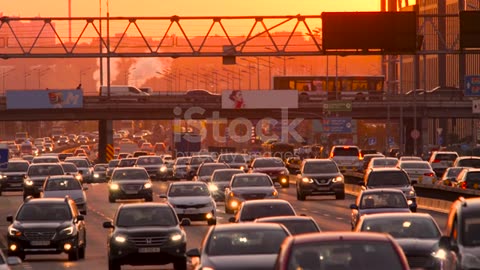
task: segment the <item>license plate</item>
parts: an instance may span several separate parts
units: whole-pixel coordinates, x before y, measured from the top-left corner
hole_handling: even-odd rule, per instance
[[[32,241],[29,243],[33,246],[46,246],[50,245],[50,241]]]
[[[125,193],[128,194],[138,194],[138,191],[134,190],[126,190]]]
[[[326,191],[331,189],[328,187],[317,187],[316,190],[319,191]]]
[[[195,209],[185,209],[184,212],[186,214],[193,214],[197,213],[197,210]]]
[[[146,247],[142,248],[139,248],[138,251],[140,253],[158,253],[160,252],[160,248],[158,247]]]

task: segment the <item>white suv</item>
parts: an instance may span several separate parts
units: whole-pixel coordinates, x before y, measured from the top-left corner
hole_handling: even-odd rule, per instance
[[[342,172],[358,172],[362,171],[363,167],[361,152],[360,147],[353,145],[334,145],[330,151],[329,158],[335,161],[337,165]]]
[[[459,156],[457,152],[453,151],[433,151],[429,159],[429,162],[432,168],[438,177],[441,177],[446,169],[453,166],[454,162]]]

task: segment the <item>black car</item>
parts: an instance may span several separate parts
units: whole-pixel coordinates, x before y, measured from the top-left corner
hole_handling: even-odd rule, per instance
[[[147,172],[144,168],[138,167],[126,167],[124,168],[116,168],[113,172],[111,178],[109,182],[109,202],[114,202],[118,199],[145,199],[145,201],[153,201],[152,183]]]
[[[48,176],[57,175],[64,175],[65,173],[62,166],[58,163],[40,163],[36,164],[31,164],[28,169],[23,185],[23,196],[24,200],[27,196],[40,197],[41,190],[45,180]]]
[[[8,256],[17,256],[24,260],[26,254],[54,254],[67,253],[69,262],[85,258],[86,240],[86,229],[84,221],[84,216],[80,214],[73,200],[68,197],[62,198],[40,198],[36,199],[28,197],[19,208],[15,216],[7,216],[7,221],[12,224],[8,227],[7,240]]]
[[[306,199],[307,196],[322,195],[335,195],[337,200],[342,200],[345,198],[344,177],[334,161],[330,159],[305,159],[302,163],[298,174],[296,180],[297,199],[302,201]]]
[[[0,171],[0,197],[3,191],[23,191],[23,183],[24,177],[27,173],[28,168],[29,166],[29,162],[25,160],[17,159],[19,160],[11,160],[9,161],[5,170]]]
[[[122,204],[117,210],[113,221],[104,222],[102,227],[110,229],[108,236],[108,270],[117,270],[121,269],[121,265],[161,265],[173,263],[175,270],[187,270],[186,249],[186,234],[181,225],[187,224],[180,224],[173,208],[167,203],[143,203],[141,204]]]

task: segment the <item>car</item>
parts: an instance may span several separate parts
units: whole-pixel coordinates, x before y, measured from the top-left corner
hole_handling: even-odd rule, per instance
[[[246,269],[264,270],[273,268],[280,245],[284,239],[290,235],[287,229],[281,224],[269,223],[244,223],[242,224],[224,224],[210,227],[203,240],[201,248],[195,248],[187,251],[188,256],[194,258],[199,258],[199,263],[194,265],[195,269],[235,270]]]
[[[307,270],[320,269],[331,270],[335,269],[360,270],[386,270],[384,269],[406,270],[410,269],[406,257],[401,248],[391,236],[387,234],[360,232],[322,232],[290,236],[285,239],[282,244],[273,269],[278,270],[285,270],[302,269]]]
[[[234,223],[251,222],[259,218],[275,216],[297,216],[296,212],[292,205],[288,201],[281,199],[264,199],[262,200],[251,200],[243,202],[234,217],[229,217],[229,222]]]
[[[108,180],[110,179],[114,169],[117,167],[120,161],[120,159],[113,159],[108,162],[108,166],[106,170],[106,179]]]
[[[345,187],[344,178],[337,165],[332,159],[304,159],[296,177],[296,188],[297,200],[304,201],[308,196],[331,195],[335,195],[336,199],[341,200],[345,199]]]
[[[458,175],[456,179],[456,187],[458,187],[464,189],[473,189],[477,190],[480,189],[480,169],[472,168],[464,168]]]
[[[393,188],[401,190],[404,194],[413,212],[415,212],[417,207],[417,198],[415,190],[409,178],[407,173],[403,170],[399,168],[370,168],[366,173],[363,180],[359,183],[362,187],[363,190],[373,189],[380,188]]]
[[[382,154],[380,153],[375,153],[373,154],[367,154],[363,155],[362,166],[362,171],[365,172],[367,170],[369,163],[372,158],[379,157],[386,157]]]
[[[193,221],[207,221],[207,225],[215,225],[217,221],[216,208],[216,204],[209,191],[207,184],[202,182],[180,181],[178,182],[174,182],[169,185],[166,195],[161,195],[161,198],[167,199],[167,200],[175,210],[179,219],[187,218]]]
[[[271,179],[267,174],[261,173],[241,173],[233,175],[229,184],[225,189],[225,212],[228,214],[232,214],[239,207],[242,202],[249,200],[270,199],[274,199],[278,198],[278,193]]]
[[[0,171],[0,197],[4,191],[23,191],[23,185],[24,177],[27,173],[29,165],[28,161],[20,159],[9,159],[6,169]]]
[[[248,166],[246,161],[243,155],[238,153],[227,153],[223,154],[220,154],[217,158],[216,162],[219,163],[223,163],[227,164],[230,168],[236,168],[244,170],[244,172],[248,172]]]
[[[187,270],[187,264],[186,249],[187,241],[187,237],[185,232],[181,225],[185,225],[187,221],[180,223],[171,205],[167,203],[157,202],[148,202],[150,203],[132,204],[123,204],[118,207],[114,216],[113,221],[107,221],[103,223],[103,227],[110,230],[107,237],[108,263],[108,270],[120,270],[122,265],[161,265],[173,263],[174,270]]]
[[[457,183],[457,178],[460,173],[464,168],[465,167],[450,167],[448,168],[447,168],[442,176],[435,184],[439,185],[443,185],[455,187],[458,186]]]
[[[318,224],[313,217],[309,216],[274,216],[270,217],[257,218],[253,222],[257,222],[278,223],[284,225],[292,235],[296,235],[300,234],[309,233],[322,232]]]
[[[375,189],[365,190],[358,195],[355,203],[350,205],[351,213],[351,228],[354,229],[357,224],[359,219],[364,215],[368,215],[373,214],[389,212],[405,212],[409,213],[413,210],[416,210],[414,206],[409,205],[405,196],[401,190],[395,189],[381,188],[383,189]]]
[[[108,163],[98,163],[94,165],[93,170],[93,182],[97,183],[100,182],[107,182],[106,171],[108,167]]]
[[[456,158],[452,166],[453,167],[463,167],[480,168],[480,157],[476,156],[462,156]]]
[[[70,197],[60,198],[37,198],[27,197],[18,209],[15,215],[10,215],[6,218],[9,223],[7,235],[7,240],[8,256],[16,256],[24,260],[26,255],[33,254],[53,254],[68,253],[68,261],[74,261],[85,258],[85,254],[87,243],[87,233],[83,215],[80,214],[74,201]]]
[[[65,173],[65,174],[72,175],[79,181],[82,183],[83,183],[83,176],[81,171],[79,171],[75,164],[70,162],[60,162],[60,164],[62,167]]]
[[[135,166],[137,167],[141,167],[146,169],[151,179],[155,179],[157,180],[162,178],[165,179],[165,171],[162,172],[162,167],[163,169],[164,162],[161,156],[156,156],[150,155],[152,156],[141,156],[136,159]]]
[[[187,164],[186,171],[187,171],[186,176],[188,180],[192,180],[199,167],[202,163],[213,163],[215,162],[214,158],[210,155],[195,155],[190,158],[190,159]]]
[[[480,221],[478,213],[480,212],[480,198],[466,198],[461,197],[452,203],[448,214],[446,226],[444,234],[439,241],[439,246],[443,251],[436,254],[438,257],[442,257],[449,261],[456,262],[456,269],[478,269],[480,264],[480,234],[478,233],[480,230]]]
[[[454,269],[453,262],[431,255],[439,252],[438,244],[442,233],[437,223],[431,215],[424,213],[382,213],[384,214],[366,215],[361,217],[355,229],[356,232],[371,232],[386,233],[392,236],[401,247],[408,260],[411,269],[436,269],[440,270],[449,269]]]
[[[289,188],[289,172],[281,158],[275,157],[259,157],[254,159],[251,163],[249,170],[250,173],[263,173],[268,174],[274,183],[278,183],[284,188]]]
[[[220,169],[225,169],[230,168],[228,164],[224,163],[202,163],[198,168],[192,180],[195,181],[200,181],[208,183],[211,181],[211,177],[215,170]]]
[[[208,184],[210,192],[215,201],[225,201],[225,189],[229,184],[233,175],[241,173],[244,173],[244,171],[240,169],[236,169],[228,168],[226,169],[216,169],[213,173],[211,177],[211,180]]]
[[[427,161],[419,160],[410,160],[404,161],[399,161],[397,166],[402,169],[408,174],[409,178],[412,183],[420,183],[435,184],[437,177],[431,166]]]
[[[79,212],[83,215],[87,215],[87,197],[85,192],[89,187],[83,187],[81,182],[71,175],[57,175],[55,176],[49,176],[45,181],[42,190],[42,198],[63,198],[69,196],[75,203]]]
[[[74,163],[77,168],[82,175],[84,184],[85,183],[91,183],[93,180],[93,167],[91,163],[88,159],[88,158],[78,156],[74,157],[67,157],[64,162],[67,162]]]
[[[109,194],[108,199],[110,203],[114,203],[118,199],[144,199],[148,202],[153,201],[152,183],[147,172],[144,168],[136,167],[127,167],[123,168],[116,168],[113,172],[111,177],[108,183],[109,189]]]
[[[41,192],[44,182],[48,176],[59,175],[64,175],[65,173],[62,166],[58,163],[39,163],[35,164],[31,164],[28,169],[27,173],[24,179],[23,188],[23,199],[27,198],[28,196],[32,196],[38,198],[40,197]]]
[[[338,167],[344,172],[353,172],[362,171],[363,168],[362,165],[363,158],[359,147],[354,145],[334,145],[331,149],[329,154],[329,158],[335,161]]]
[[[32,159],[31,163],[33,164],[40,163],[59,163],[60,161],[58,157],[52,156],[45,156],[41,155],[43,156],[36,156]]]
[[[398,163],[398,159],[394,157],[375,157],[371,159],[366,169],[367,170],[369,170],[371,168],[392,167],[396,167]]]
[[[176,179],[186,179],[187,177],[187,164],[189,163],[190,159],[190,157],[177,157],[173,165],[173,178]]]
[[[428,162],[431,164],[432,168],[435,172],[438,177],[441,177],[444,172],[448,167],[452,167],[454,162],[459,156],[457,152],[453,151],[433,151],[430,156]]]

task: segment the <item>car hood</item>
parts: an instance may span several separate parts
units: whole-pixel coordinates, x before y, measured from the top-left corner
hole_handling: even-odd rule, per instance
[[[340,173],[336,172],[338,173],[305,173],[301,176],[303,177],[316,178],[332,178],[340,175]]]
[[[46,198],[63,198],[67,195],[71,197],[74,200],[82,198],[84,198],[84,194],[83,190],[57,190],[55,191],[44,191],[43,193],[43,197]]]
[[[260,270],[266,269],[270,270],[273,269],[277,255],[278,254],[250,254],[248,255],[240,255],[218,256],[210,256],[202,262],[202,266],[206,267],[210,267],[216,270],[245,270],[243,269]],[[202,256],[202,260],[204,259]]]
[[[426,255],[430,255],[435,251],[438,249],[438,239],[428,239],[406,238],[396,238],[397,243],[401,246],[406,256],[412,256],[419,255],[417,256]]]
[[[72,221],[36,221],[28,222],[24,221],[20,222],[19,221],[15,221],[12,225],[16,228],[29,229],[51,229],[61,227],[65,227],[72,223],[70,222]]]
[[[370,209],[359,209],[359,215],[364,215],[380,213],[394,213],[403,212],[407,213],[411,212],[409,208],[374,208]]]
[[[233,192],[241,194],[252,193],[270,193],[274,191],[274,187],[273,186],[265,187],[256,186],[254,187],[235,187],[231,189]]]
[[[119,185],[130,184],[142,184],[142,185],[148,182],[148,180],[116,180],[114,181],[111,182]]]
[[[212,200],[210,196],[182,196],[180,197],[168,197],[168,201],[172,204],[174,205],[178,204],[187,205],[206,204],[210,202]]]
[[[140,234],[144,234],[145,232],[152,233],[158,233],[162,234],[167,233],[173,233],[180,232],[180,229],[176,226],[139,226],[135,227],[116,227],[116,233],[126,233],[130,235]]]

